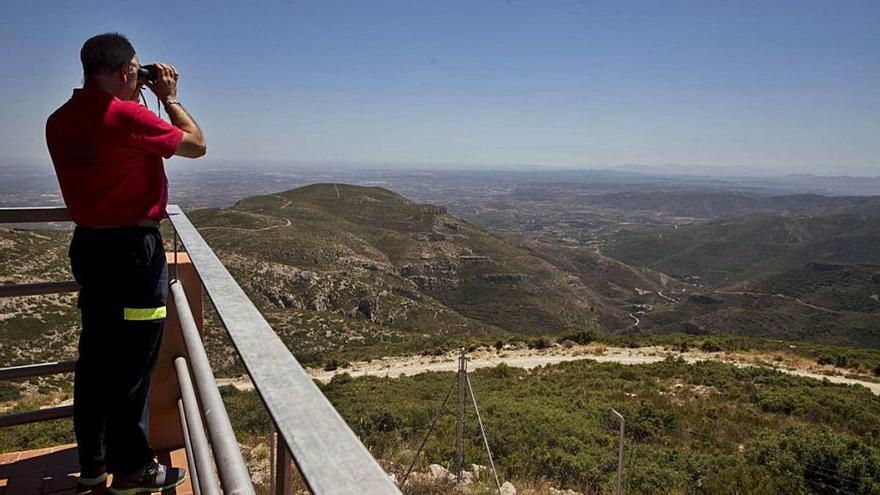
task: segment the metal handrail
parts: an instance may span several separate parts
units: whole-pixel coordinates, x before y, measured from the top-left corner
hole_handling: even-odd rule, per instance
[[[189,475],[194,495],[201,495],[201,483],[199,475],[199,470],[196,464],[193,449],[192,439],[182,399],[178,399],[177,404],[178,414],[184,441],[184,449],[186,454],[187,462],[189,469]]]
[[[168,216],[224,326],[282,439],[290,449],[293,459],[310,490],[318,494],[377,494],[400,493],[376,461],[305,371],[217,257],[189,220],[177,206],[168,206]]]
[[[71,372],[75,370],[76,361],[64,361],[9,367],[0,369],[0,380],[10,380],[43,376]],[[70,417],[73,415],[73,405],[60,406],[0,415],[0,428]]]
[[[213,473],[213,467],[208,442],[198,406],[186,359],[182,357],[174,358],[174,363],[181,395],[181,420],[184,431],[184,438],[188,445],[187,453],[193,458],[190,464],[190,474],[193,481],[193,489],[208,495],[219,494],[220,491]]]
[[[176,279],[171,285],[171,291],[180,325],[181,331],[191,367],[191,372],[204,414],[224,492],[228,494],[256,494],[253,486],[218,388],[181,282]]]
[[[45,421],[70,417],[73,415],[73,405],[60,406],[15,413],[0,415],[0,428],[2,428],[24,424]]]
[[[0,368],[0,380],[9,380],[44,376],[54,374],[67,373],[75,371],[76,361],[64,361],[60,362],[55,362],[25,365],[5,368]]]
[[[15,223],[35,223],[58,222],[68,222],[72,220],[66,207],[36,207],[16,208],[4,207],[0,209],[0,224]]]
[[[80,285],[75,281],[59,281],[57,282],[48,282],[24,284],[12,284],[0,285],[0,298],[41,295],[71,292],[79,291]]]
[[[46,207],[12,208],[0,208],[0,224],[35,223],[62,221],[70,221],[68,210],[63,207]],[[64,361],[9,367],[0,369],[0,380],[8,380],[44,376],[75,371],[76,361]],[[0,428],[70,417],[73,415],[73,406],[68,405],[0,415]],[[70,292],[78,290],[79,286],[75,281],[0,285],[0,298]]]

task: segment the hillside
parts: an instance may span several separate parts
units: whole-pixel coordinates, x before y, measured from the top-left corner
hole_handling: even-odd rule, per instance
[[[385,189],[320,183],[278,194],[244,199],[230,208],[197,210],[189,214],[195,225],[282,336],[297,348],[321,351],[338,346],[378,343],[425,342],[453,337],[519,334],[541,335],[597,326],[614,312],[593,289],[523,246],[448,214],[443,207],[415,203]]]
[[[880,270],[880,217],[863,212],[817,216],[756,215],[678,226],[631,229],[610,238],[602,249],[625,262],[661,271],[691,284],[686,293],[677,295],[642,318],[639,329],[648,332],[684,332],[694,334],[720,334],[761,337],[876,348],[880,345],[880,289]]]
[[[704,285],[721,286],[772,273],[777,273],[796,268],[810,262],[855,263],[880,263],[880,215],[869,215],[862,212],[820,216],[798,216],[758,215],[726,219],[705,223],[676,226],[661,226],[623,231],[608,239],[605,249],[607,254],[632,265],[649,267],[682,279],[698,275]]]

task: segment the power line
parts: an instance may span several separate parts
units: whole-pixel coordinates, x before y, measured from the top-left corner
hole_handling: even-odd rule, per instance
[[[780,471],[780,473],[785,475],[795,480],[804,482],[809,483],[820,486],[821,488],[834,490],[838,493],[845,495],[858,495],[853,492],[848,491],[839,487],[829,485],[816,480],[812,480],[796,474],[790,471]]]
[[[809,463],[804,460],[799,461],[802,465],[811,467],[817,469],[823,470],[840,476],[844,479],[837,478],[842,481],[845,479],[852,483],[861,484],[861,479],[853,477],[832,469]],[[837,476],[828,475],[835,478]]]

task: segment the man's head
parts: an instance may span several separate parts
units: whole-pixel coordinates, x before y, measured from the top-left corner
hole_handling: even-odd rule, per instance
[[[138,88],[137,78],[139,63],[133,47],[126,37],[118,33],[107,33],[92,37],[84,43],[80,53],[84,76],[84,82],[86,86],[94,85],[121,99],[135,99]]]

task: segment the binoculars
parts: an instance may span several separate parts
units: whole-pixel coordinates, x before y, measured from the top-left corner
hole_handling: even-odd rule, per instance
[[[158,71],[156,65],[151,64],[140,66],[138,73],[138,82],[155,82],[158,78]]]

